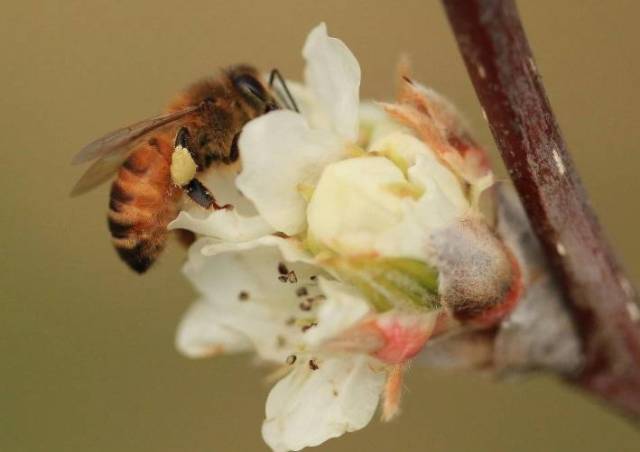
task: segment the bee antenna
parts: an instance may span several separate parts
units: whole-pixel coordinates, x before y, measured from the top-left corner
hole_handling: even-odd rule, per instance
[[[288,88],[284,78],[282,76],[278,69],[274,68],[270,73],[269,82],[269,87],[273,89],[275,80],[277,79],[285,92],[288,106],[292,107],[296,112],[301,113],[291,93]]]

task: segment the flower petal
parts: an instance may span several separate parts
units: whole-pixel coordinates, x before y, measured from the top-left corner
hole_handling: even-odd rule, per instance
[[[190,248],[188,261],[184,268],[184,273],[211,306],[211,310],[207,311],[209,318],[215,318],[217,328],[223,327],[237,332],[245,336],[262,359],[284,364],[286,356],[291,353],[291,347],[301,342],[302,332],[300,326],[289,321],[293,315],[299,314],[299,302],[298,289],[311,281],[311,276],[322,273],[317,267],[302,263],[286,263],[287,271],[295,275],[295,280],[282,279],[281,265],[284,260],[277,246],[261,246],[241,251],[221,253],[213,256],[205,256],[202,252],[211,242],[207,239],[200,239]]]
[[[348,254],[370,253],[375,247],[375,242],[378,236],[402,220],[404,199],[399,199],[388,187],[405,183],[406,179],[400,170],[388,159],[381,157],[361,157],[341,161],[327,166],[324,171],[308,207],[309,232],[316,239],[338,252]]]
[[[346,151],[341,140],[330,132],[321,130],[311,130],[301,115],[290,111],[275,111],[249,122],[244,128],[239,141],[243,165],[243,169],[236,182],[237,186],[254,204],[256,209],[273,228],[289,235],[294,235],[302,231],[306,224],[305,216],[306,202],[301,193],[305,187],[313,188],[318,179],[323,167],[329,163],[345,157]]]
[[[470,209],[469,203],[465,196],[461,185],[455,176],[442,165],[431,155],[418,155],[415,164],[408,171],[410,181],[422,185],[425,189],[425,194],[420,202],[431,203],[429,207],[425,206],[424,211],[430,211],[431,227],[435,227],[450,224],[451,218],[459,216]]]
[[[217,238],[231,242],[236,242],[249,240],[270,234],[276,231],[260,216],[254,216],[248,217],[238,214],[236,210],[225,210],[208,211],[201,214],[195,212],[181,211],[176,219],[169,223],[168,229],[185,229],[199,234]]]
[[[375,150],[372,146],[380,139],[394,132],[410,133],[409,129],[397,121],[390,115],[386,111],[383,106],[376,102],[370,101],[362,101],[359,106],[359,124],[360,130],[358,144],[367,150]],[[378,150],[384,150],[384,148],[378,147]]]
[[[217,201],[221,204],[230,204],[234,206],[234,210],[206,210],[192,202],[186,202],[178,216],[168,225],[168,229],[185,229],[203,235],[233,242],[249,240],[275,232],[273,228],[262,218],[258,215],[252,203],[246,198],[241,195],[235,185],[235,180],[237,176],[236,170],[230,167],[226,167],[204,173],[201,177],[207,187],[213,187]]]
[[[470,206],[459,180],[450,169],[440,161],[429,147],[412,135],[400,132],[394,132],[377,140],[372,146],[372,150],[385,150],[396,163],[406,167],[407,178],[410,183],[423,189],[424,193],[419,199],[404,206],[403,220],[379,236],[376,245],[376,249],[381,255],[411,257],[424,260],[433,264],[429,240],[433,231],[449,226],[469,212]]]
[[[266,405],[266,416],[262,430],[263,437],[269,446],[276,452],[297,451],[305,447],[318,445],[331,438],[337,437],[345,433],[363,428],[369,423],[375,412],[385,380],[385,373],[379,368],[374,360],[364,356],[345,356],[318,360],[318,370],[311,370],[306,363],[301,363],[287,376],[276,384],[269,394]]]
[[[310,31],[303,49],[303,55],[306,61],[305,80],[320,105],[329,119],[332,130],[345,139],[355,141],[358,135],[358,116],[359,90],[361,74],[360,67],[357,60],[345,44],[341,40],[327,36],[326,24],[322,23]]]
[[[288,262],[300,262],[315,265],[316,263],[313,257],[303,249],[299,241],[292,239],[287,239],[273,235],[267,235],[256,239],[239,242],[229,242],[211,239],[207,241],[205,246],[203,246],[201,251],[203,255],[208,256],[229,252],[248,250],[263,246],[274,246],[278,248],[284,259]]]
[[[207,357],[221,353],[235,353],[247,351],[252,349],[252,344],[244,334],[222,323],[218,311],[213,306],[203,300],[199,300],[192,305],[184,316],[180,323],[176,337],[176,348],[185,355],[191,358]]]
[[[326,300],[321,304],[316,313],[317,322],[317,326],[308,331],[304,337],[306,343],[312,346],[316,346],[320,345],[325,341],[336,337],[365,317],[371,310],[368,304],[354,288],[336,281],[331,281],[324,278],[319,278],[319,283],[322,293],[326,296]]]
[[[331,126],[330,119],[316,98],[314,93],[308,87],[301,83],[290,80],[286,80],[287,86],[294,99],[301,114],[312,129],[321,129],[329,131],[331,130]]]
[[[236,186],[236,179],[238,175],[240,164],[237,163],[232,165],[224,165],[216,167],[214,170],[201,172],[198,176],[205,186],[210,188],[215,196],[217,202],[221,205],[229,204],[233,206],[235,211],[244,216],[250,217],[258,214],[250,200],[243,196]],[[204,209],[190,200],[184,204],[183,209],[192,212],[202,213]]]

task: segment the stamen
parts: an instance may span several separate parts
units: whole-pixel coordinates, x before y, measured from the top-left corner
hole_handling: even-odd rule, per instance
[[[280,275],[282,275],[287,276],[289,273],[289,271],[286,265],[282,262],[281,261],[278,265],[278,271]]]
[[[305,332],[311,328],[317,326],[317,322],[312,322],[302,326],[301,331],[304,332]]]
[[[293,365],[296,361],[297,360],[297,356],[293,354],[289,355],[288,355],[286,359],[286,363],[289,365]]]

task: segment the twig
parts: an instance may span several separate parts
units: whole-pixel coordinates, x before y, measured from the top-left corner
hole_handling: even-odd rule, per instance
[[[513,0],[442,0],[472,81],[503,159],[538,237],[565,293],[566,306],[574,318],[582,339],[586,365],[573,382],[634,419],[640,421],[640,331],[635,293],[604,236],[566,147],[546,96]]]

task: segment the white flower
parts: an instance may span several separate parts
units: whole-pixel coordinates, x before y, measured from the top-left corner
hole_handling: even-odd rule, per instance
[[[411,135],[395,132],[383,138],[372,147],[403,161],[399,165],[389,158],[367,156],[340,161],[326,167],[308,206],[309,233],[328,247],[342,254],[356,255],[369,254],[390,257],[408,257],[431,261],[431,252],[428,232],[447,227],[455,220],[462,217],[470,207],[455,176],[441,164],[423,143]]]
[[[233,204],[236,209],[202,213],[202,209],[183,210],[170,227],[192,230],[201,237],[190,250],[184,272],[201,295],[184,317],[177,334],[176,345],[186,356],[199,357],[252,350],[264,362],[277,365],[284,376],[269,393],[262,432],[265,440],[275,451],[298,450],[366,426],[383,396],[383,417],[388,419],[397,411],[403,366],[421,350],[443,316],[482,313],[501,300],[494,287],[510,289],[511,267],[507,253],[478,210],[478,197],[492,180],[481,150],[474,148],[449,105],[434,93],[408,82],[398,104],[359,103],[360,69],[356,59],[342,42],[329,36],[323,23],[310,32],[302,52],[306,62],[305,85],[289,84],[301,112],[276,110],[247,123],[239,139],[242,173],[218,172],[214,185],[219,202]],[[504,312],[496,310],[482,318],[494,320]],[[488,269],[494,285],[487,284],[483,270]],[[477,287],[484,298],[477,303]],[[450,246],[453,239],[465,246]],[[455,262],[465,262],[463,272]]]
[[[291,111],[277,111],[247,123],[238,143],[243,152],[243,169],[236,182],[238,187],[245,196],[253,202],[259,214],[276,230],[292,236],[303,231],[306,225],[305,216],[306,203],[301,192],[307,187],[313,187],[319,178],[322,168],[328,163],[342,159],[346,156],[344,143],[329,131],[320,129],[311,129],[302,116]]]
[[[301,104],[304,116],[290,111],[277,111],[259,118],[246,125],[238,143],[242,152],[243,170],[236,182],[243,194],[252,201],[258,212],[277,230],[292,236],[302,232],[306,226],[304,190],[316,184],[325,165],[348,157],[348,144],[355,141],[358,135],[358,115],[360,68],[354,56],[340,40],[328,37],[325,24],[321,24],[310,33],[304,46],[303,55],[307,63],[305,74],[310,101]]]
[[[299,366],[273,388],[267,400],[266,411],[266,420],[262,428],[263,436],[274,451],[299,450],[306,447],[319,445],[328,439],[339,436],[344,433],[361,429],[369,423],[376,409],[385,378],[384,373],[372,371],[372,362],[364,356],[354,357],[335,357],[320,363],[320,367],[315,371],[305,366]]]
[[[372,419],[383,391],[390,363],[395,364],[398,344],[383,335],[398,326],[389,324],[395,316],[377,317],[368,304],[356,291],[342,283],[327,278],[320,269],[305,263],[286,261],[278,246],[286,246],[284,239],[278,239],[269,246],[254,243],[255,247],[233,252],[222,252],[206,237],[193,244],[184,272],[202,295],[182,319],[176,340],[178,349],[189,357],[203,357],[215,354],[254,350],[262,360],[288,367],[288,375],[275,385],[268,398],[263,434],[266,442],[276,451],[297,450],[363,427]],[[435,315],[425,315],[408,329],[421,342],[410,350],[411,357],[419,350],[433,328]]]

